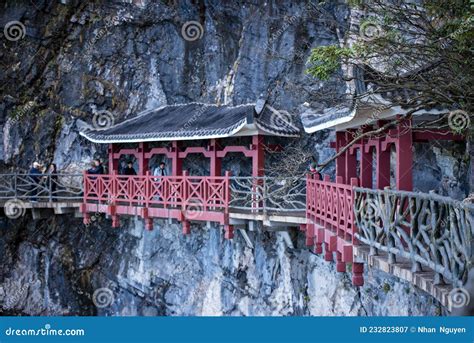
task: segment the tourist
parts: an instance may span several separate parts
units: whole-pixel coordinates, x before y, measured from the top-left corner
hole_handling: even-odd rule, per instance
[[[104,174],[105,171],[101,160],[99,159],[94,159],[97,170],[97,174],[101,175]]]
[[[153,171],[153,176],[158,176],[163,177],[167,175],[166,170],[166,165],[164,161],[160,162],[159,167],[156,167]],[[156,196],[155,195],[154,200],[162,201],[163,200],[160,196]],[[160,178],[155,178],[154,181],[159,182],[161,181]]]
[[[34,162],[29,172],[29,176],[31,179],[33,184],[31,186],[31,194],[32,198],[31,201],[33,202],[37,202],[37,197],[39,185],[43,175],[41,170],[42,166],[39,162]]]
[[[58,179],[57,171],[57,167],[56,164],[52,163],[48,166],[48,167],[46,171],[47,176],[49,179],[50,180],[46,181],[50,183],[50,187],[48,183],[48,185],[51,192],[51,195],[54,196],[57,189]]]
[[[126,167],[122,169],[122,175],[138,175],[133,167],[133,163],[132,161],[128,161]]]
[[[309,170],[311,174],[313,174],[317,173],[317,164],[316,160],[314,156],[313,157],[312,155],[311,160],[309,167]]]
[[[88,174],[101,175],[104,173],[104,169],[99,159],[94,159],[91,163],[91,169],[90,167],[87,171]]]
[[[166,165],[164,161],[160,162],[159,167],[155,168],[153,172],[153,176],[167,176],[166,169],[165,170]]]

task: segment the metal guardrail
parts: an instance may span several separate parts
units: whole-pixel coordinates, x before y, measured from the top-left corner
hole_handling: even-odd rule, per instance
[[[361,242],[370,246],[372,255],[376,255],[380,251],[388,253],[389,263],[395,263],[398,257],[406,258],[411,262],[413,272],[421,271],[423,267],[428,267],[436,273],[435,282],[441,284],[445,281],[452,283],[456,288],[462,286],[467,280],[468,274],[474,263],[474,205],[461,202],[432,193],[428,194],[389,190],[375,190],[355,187],[355,218],[359,231],[356,236]]]
[[[34,201],[49,201],[47,202],[58,201],[82,200],[83,190],[83,174],[45,174],[40,176],[29,174],[11,173],[13,174],[0,174],[0,199],[10,199],[14,198],[23,200]]]

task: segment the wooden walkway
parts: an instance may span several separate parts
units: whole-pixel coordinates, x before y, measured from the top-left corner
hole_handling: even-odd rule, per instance
[[[8,218],[17,219],[30,210],[33,219],[44,219],[58,214],[86,219],[96,212],[104,213],[117,227],[119,215],[144,217],[146,227],[153,228],[153,218],[175,220],[183,223],[183,233],[190,233],[190,222],[218,222],[226,231],[226,238],[232,238],[234,227],[242,233],[247,243],[251,244],[246,230],[287,231],[292,227],[305,231],[306,245],[329,261],[336,261],[336,270],[345,273],[350,263],[354,285],[362,285],[364,267],[380,270],[411,283],[431,295],[450,310],[454,307],[453,292],[461,291],[474,262],[472,247],[474,243],[474,206],[436,195],[386,190],[374,190],[357,187],[357,179],[349,185],[331,182],[327,176],[321,181],[312,176],[305,180],[293,178],[283,179],[218,177],[166,177],[160,181],[158,177],[89,176],[85,183],[81,175],[60,175],[56,178],[48,177],[39,184],[26,175],[9,174],[0,176],[0,205]]]

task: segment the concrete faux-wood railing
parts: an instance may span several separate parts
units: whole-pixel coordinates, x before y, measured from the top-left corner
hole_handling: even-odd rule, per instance
[[[138,176],[69,174],[45,175],[38,183],[31,175],[19,174],[0,175],[0,198],[7,212],[8,202],[21,201],[24,208],[31,208],[38,218],[38,211],[52,209],[58,214],[81,210],[86,224],[90,223],[92,213],[104,213],[111,217],[113,226],[119,226],[119,215],[135,215],[144,218],[146,228],[153,229],[153,218],[172,218],[182,222],[184,234],[190,234],[190,221],[217,222],[225,228],[225,238],[232,239],[235,227],[248,227],[249,223],[261,222],[264,226],[279,227],[299,226],[305,233],[306,244],[328,261],[336,260],[336,271],[345,272],[347,263],[351,265],[354,285],[362,286],[364,265],[379,269],[405,279],[431,294],[445,306],[450,306],[448,294],[452,289],[463,285],[473,264],[474,206],[437,195],[391,190],[375,190],[358,187],[358,180],[354,177],[349,185],[342,183],[340,176],[333,183],[328,176],[308,175],[306,180],[295,177],[282,178],[260,177],[232,177],[229,172],[222,176],[190,176],[185,173],[181,176]]]

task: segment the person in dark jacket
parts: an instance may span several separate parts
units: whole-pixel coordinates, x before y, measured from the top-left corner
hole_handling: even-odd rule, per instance
[[[51,183],[50,187],[49,185],[51,192],[51,195],[55,196],[56,194],[58,182],[58,177],[57,173],[58,173],[56,164],[52,163],[48,166],[48,168],[46,172],[49,178],[50,179],[46,181]]]
[[[122,175],[137,175],[137,174],[134,168],[133,169],[133,165],[132,161],[128,161],[126,167],[122,169]]]
[[[104,169],[100,161],[101,160],[95,159],[91,164],[91,169],[90,167],[87,171],[88,174],[98,175],[100,175],[104,174]]]
[[[97,170],[97,174],[101,175],[104,174],[104,168],[102,163],[99,159],[95,159],[97,160],[94,160]]]
[[[37,202],[37,197],[39,185],[43,175],[41,171],[41,164],[37,162],[34,162],[29,172],[29,176],[34,184],[31,187],[31,194],[32,198],[31,201],[33,202]]]

